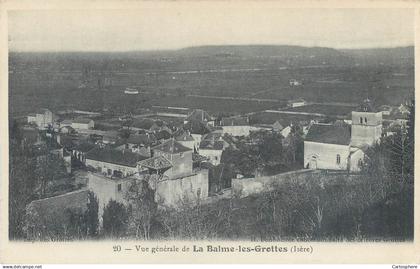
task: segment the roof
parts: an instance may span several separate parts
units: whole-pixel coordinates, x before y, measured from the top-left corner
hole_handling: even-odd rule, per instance
[[[187,119],[192,120],[205,121],[211,121],[212,119],[212,117],[205,111],[201,109],[195,109],[188,115]]]
[[[194,141],[194,139],[188,132],[184,131],[174,139],[176,139],[176,141]]]
[[[321,143],[331,144],[346,145],[350,145],[351,135],[351,130],[349,125],[327,125],[313,124],[307,133],[305,140],[306,141]]]
[[[200,149],[204,149],[219,150],[223,150],[224,148],[224,143],[226,143],[222,140],[216,140],[218,141],[210,140],[202,140],[200,144]]]
[[[104,148],[96,147],[89,151],[86,155],[86,159],[89,159],[98,161],[103,162],[132,167],[136,167],[138,162],[142,160],[147,159],[147,157],[134,153],[130,151],[122,151],[108,148]]]
[[[172,154],[175,154],[188,151],[191,151],[191,149],[184,146],[172,138],[167,140],[166,141],[159,145],[154,147],[153,149],[156,150]]]
[[[360,103],[360,105],[357,109],[357,111],[362,112],[377,112],[374,109],[374,108],[370,100],[369,99],[365,99],[361,105]]]
[[[77,211],[84,212],[87,208],[89,198],[88,194],[88,190],[83,189],[48,198],[37,200],[32,201],[27,207],[27,211],[31,211],[40,218],[46,223],[52,220],[65,220],[66,218],[67,210]]]
[[[156,138],[154,135],[150,134],[141,134],[137,135],[130,135],[128,139],[127,138],[126,143],[133,144],[142,145],[140,144],[146,145],[150,145],[156,142]]]
[[[206,125],[200,121],[194,120],[190,120],[184,125],[184,129],[185,129],[189,130],[191,134],[198,134],[203,135],[208,133],[211,132],[210,128]]]
[[[247,117],[231,117],[229,118],[223,118],[221,121],[221,125],[224,126],[244,126],[249,125],[249,121]]]
[[[208,161],[208,158],[204,156],[197,153],[193,153],[192,158],[193,163],[204,162]]]
[[[131,126],[137,128],[148,130],[151,128],[154,123],[154,121],[150,119],[139,119],[141,120],[135,119],[132,124]]]
[[[87,152],[91,150],[96,146],[92,144],[87,142],[81,142],[81,143],[75,146],[75,149],[81,152]]]
[[[139,165],[143,167],[154,169],[154,170],[167,169],[172,167],[172,163],[169,160],[162,156],[157,156],[139,162]]]

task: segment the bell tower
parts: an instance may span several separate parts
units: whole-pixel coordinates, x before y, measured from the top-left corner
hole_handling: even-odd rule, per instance
[[[351,141],[351,146],[360,147],[366,145],[372,145],[377,142],[381,138],[382,132],[382,112],[377,112],[374,110],[370,100],[366,98],[364,101],[356,111],[352,111]]]

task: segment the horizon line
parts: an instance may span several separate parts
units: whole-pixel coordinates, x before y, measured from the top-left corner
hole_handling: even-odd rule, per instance
[[[290,47],[313,48],[324,48],[338,50],[354,50],[385,49],[395,49],[400,48],[415,47],[415,44],[400,45],[394,46],[379,46],[345,47],[339,48],[324,46],[313,46],[295,45],[281,44],[283,45],[273,44],[228,44],[220,45],[211,44],[207,45],[188,46],[179,48],[167,49],[144,49],[122,50],[17,50],[9,49],[7,53],[126,53],[143,52],[147,53],[158,52],[174,52],[186,49],[205,47],[255,47],[259,46],[276,47]]]

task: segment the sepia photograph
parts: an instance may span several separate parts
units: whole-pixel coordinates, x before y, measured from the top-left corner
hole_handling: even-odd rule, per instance
[[[144,9],[20,9],[7,11],[8,75],[8,236],[9,242],[41,242],[142,241],[313,242],[381,242],[388,244],[399,242],[414,243],[415,55],[415,11],[409,8],[266,8],[254,6],[216,6],[204,9],[199,7],[178,9],[151,7]],[[275,251],[294,251],[286,247]]]

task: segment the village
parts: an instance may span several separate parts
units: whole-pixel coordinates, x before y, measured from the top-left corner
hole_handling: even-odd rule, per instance
[[[105,207],[112,201],[128,206],[131,202],[127,195],[136,182],[145,182],[152,195],[152,199],[160,209],[177,209],[186,204],[212,204],[224,199],[241,198],[270,191],[285,178],[301,178],[308,174],[324,171],[334,173],[357,174],[363,165],[366,149],[380,142],[382,137],[391,136],[397,131],[406,127],[409,112],[408,103],[396,107],[388,106],[376,106],[367,98],[356,104],[323,104],[307,102],[301,98],[288,101],[286,105],[275,110],[268,110],[223,117],[210,114],[202,109],[155,106],[141,114],[106,115],[106,113],[76,110],[54,111],[45,108],[28,115],[23,122],[19,123],[24,143],[36,151],[35,157],[39,166],[46,165],[52,155],[58,163],[63,163],[62,180],[57,178],[52,182],[45,182],[40,196],[26,207],[27,215],[44,218],[56,211],[85,211],[89,193],[93,193],[98,203],[98,222],[101,229]],[[320,112],[328,108],[341,107],[333,118]],[[43,221],[38,220],[34,227],[26,229],[30,239],[36,231],[36,226]],[[137,94],[131,88],[121,94]],[[294,87],[297,81],[291,81],[289,86]]]

